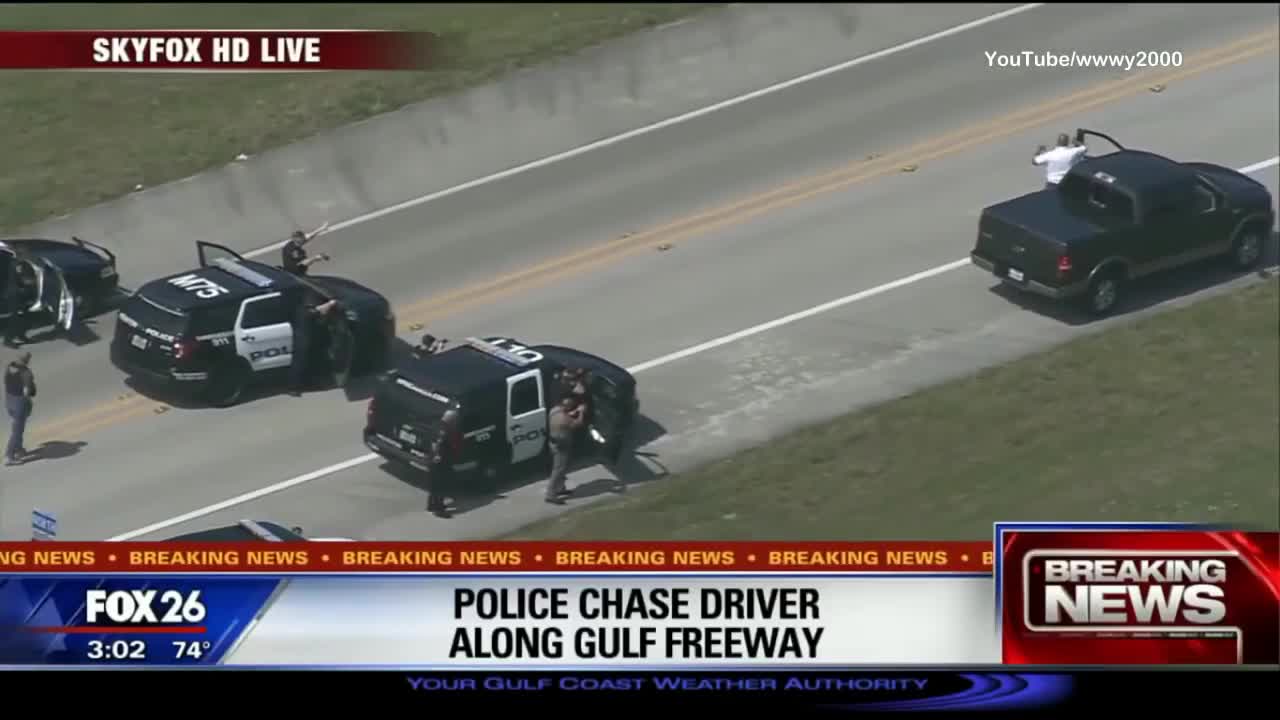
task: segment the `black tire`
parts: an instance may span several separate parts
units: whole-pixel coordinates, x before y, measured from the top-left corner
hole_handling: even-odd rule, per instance
[[[1240,227],[1236,232],[1233,238],[1229,257],[1232,267],[1239,271],[1245,271],[1253,269],[1262,261],[1267,237],[1267,227],[1260,223],[1250,223]]]
[[[1123,297],[1126,281],[1125,273],[1119,268],[1109,268],[1099,272],[1090,280],[1088,289],[1083,299],[1085,309],[1092,315],[1096,317],[1104,317],[1113,313],[1119,305]]]
[[[216,371],[211,375],[205,394],[207,402],[216,407],[230,407],[239,403],[243,397],[249,383],[250,372],[248,367],[242,359],[224,368]]]

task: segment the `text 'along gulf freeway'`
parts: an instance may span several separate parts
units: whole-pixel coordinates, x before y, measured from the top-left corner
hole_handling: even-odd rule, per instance
[[[894,543],[181,543],[59,543],[0,544],[0,651],[6,664],[383,665],[447,668],[705,667],[882,663],[990,663],[999,661],[992,619],[991,543],[898,542]]]

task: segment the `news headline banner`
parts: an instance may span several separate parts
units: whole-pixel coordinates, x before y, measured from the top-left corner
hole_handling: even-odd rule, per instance
[[[438,667],[732,666],[880,663],[996,662],[993,604],[986,543],[343,543],[237,544],[123,543],[6,543],[0,547],[0,655],[17,664],[140,664],[394,665]]]
[[[1025,528],[1002,533],[1000,545],[1005,548],[1001,575],[1003,660],[1008,663],[1043,664],[1280,664],[1280,533],[1195,528],[1154,530],[1117,528],[1113,525],[1090,529]]]
[[[0,69],[28,69],[226,72],[356,70],[421,70],[436,67],[440,60],[436,35],[424,32],[351,30],[62,30],[54,31],[0,31]]]
[[[52,545],[18,542],[0,543],[0,573],[220,573],[581,572],[806,572],[873,573],[990,573],[994,557],[990,542],[917,542],[884,543],[664,542],[607,543],[571,542],[469,543],[384,542],[267,544],[261,543],[147,543],[66,542]]]

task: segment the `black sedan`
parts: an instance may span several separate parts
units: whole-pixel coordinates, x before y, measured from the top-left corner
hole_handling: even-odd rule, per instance
[[[73,237],[71,242],[37,238],[0,240],[0,297],[9,298],[11,283],[17,282],[19,272],[35,280],[29,289],[18,293],[20,302],[28,303],[28,313],[42,317],[64,330],[70,330],[79,319],[104,310],[117,292],[119,279],[114,254],[101,246]],[[7,319],[12,309],[0,306],[0,319]]]

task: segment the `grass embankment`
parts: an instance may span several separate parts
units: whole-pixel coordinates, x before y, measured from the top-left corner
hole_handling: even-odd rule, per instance
[[[985,539],[996,520],[1146,520],[1245,522],[1272,529],[1280,525],[1280,288],[1274,279],[1244,289],[1119,327],[874,408],[861,411],[687,473],[634,489],[625,499],[588,507],[519,531],[511,539],[740,539],[744,540]]]
[[[6,5],[1,18],[6,29],[150,28],[358,28],[430,30],[445,38],[449,51],[445,67],[429,72],[411,72],[254,75],[211,75],[0,72],[0,158],[0,228],[8,230],[126,194],[137,185],[155,186],[229,162],[240,153],[253,154],[434,96],[480,84],[508,71],[564,55],[642,28],[669,22],[715,5],[709,4],[419,4],[392,5],[176,4]]]

